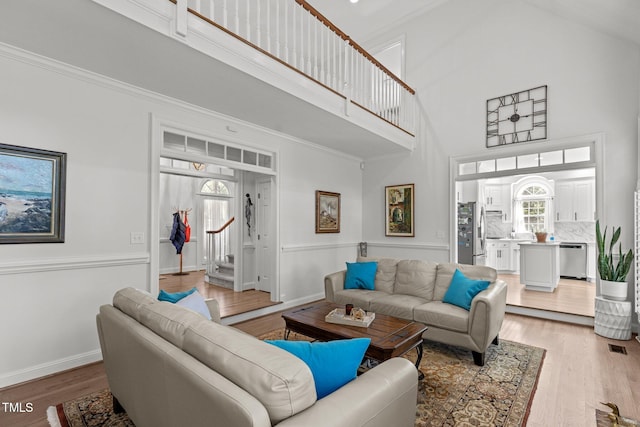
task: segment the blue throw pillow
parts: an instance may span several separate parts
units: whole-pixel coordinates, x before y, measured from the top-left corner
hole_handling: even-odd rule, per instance
[[[463,273],[456,269],[448,289],[443,298],[443,302],[455,305],[465,309],[469,312],[472,300],[478,293],[488,288],[490,282],[486,280],[475,280],[467,278]]]
[[[345,278],[344,289],[361,289],[374,290],[374,285],[377,268],[377,262],[360,262],[352,263],[346,262],[347,269]]]
[[[165,301],[173,303],[177,302],[183,298],[197,291],[195,287],[190,290],[186,291],[173,293],[169,293],[161,289],[158,298],[159,301]]]
[[[284,349],[302,360],[309,366],[313,376],[318,400],[324,397],[356,378],[358,368],[370,343],[371,338],[353,338],[355,339],[339,340],[324,342],[292,341],[280,340],[266,340],[265,342]]]

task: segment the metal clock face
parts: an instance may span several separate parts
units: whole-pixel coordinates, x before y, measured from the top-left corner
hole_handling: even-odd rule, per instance
[[[490,147],[537,140],[546,139],[547,115],[547,85],[487,100],[487,123],[486,146]]]

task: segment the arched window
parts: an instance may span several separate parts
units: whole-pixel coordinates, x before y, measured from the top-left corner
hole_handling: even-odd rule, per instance
[[[223,195],[229,195],[229,189],[226,183],[222,181],[214,179],[211,179],[204,182],[202,186],[200,191],[201,193]]]
[[[551,221],[552,203],[553,198],[552,187],[545,178],[537,177],[527,177],[516,184],[514,211],[515,224],[514,228],[516,232],[530,232],[534,233],[540,231],[553,232],[553,222]]]

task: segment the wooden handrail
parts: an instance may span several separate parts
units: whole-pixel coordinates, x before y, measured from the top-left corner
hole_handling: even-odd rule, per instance
[[[234,222],[235,218],[236,217],[233,217],[225,223],[222,227],[217,230],[209,230],[205,232],[208,234],[217,234],[223,231],[228,227],[229,227],[232,222]]]
[[[354,49],[383,71],[404,88],[413,95],[415,95],[415,90],[414,90],[377,60],[346,34],[304,0],[294,0],[300,5],[335,33],[350,44]]]

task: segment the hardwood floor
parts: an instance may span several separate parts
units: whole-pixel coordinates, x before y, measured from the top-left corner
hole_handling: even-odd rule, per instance
[[[176,275],[170,274],[160,275],[159,285],[159,289],[169,292],[176,292],[188,290],[196,287],[198,290],[206,299],[213,298],[217,299],[220,305],[220,313],[222,318],[256,310],[261,308],[279,304],[270,300],[270,293],[256,290],[248,290],[241,292],[235,292],[231,289],[226,288],[209,284],[204,279],[205,272],[202,270],[188,273],[184,275]]]
[[[553,293],[528,290],[520,282],[519,275],[509,274],[500,274],[499,278],[505,281],[508,285],[507,304],[515,306],[522,307],[593,317],[595,312],[595,303],[596,287],[594,282],[589,282],[582,280],[578,280],[561,278],[557,288]]]
[[[564,426],[595,426],[595,409],[608,410],[600,402],[616,402],[624,416],[640,420],[640,343],[635,339],[628,341],[611,340],[599,336],[589,327],[510,314],[506,314],[499,338],[544,348],[547,350],[527,425],[531,427]],[[45,413],[46,407],[108,387],[102,363],[97,363],[66,372],[0,390],[0,402],[33,403],[33,413],[8,414],[0,408],[0,426],[47,426]],[[233,325],[247,333],[258,336],[285,325],[279,312]],[[609,343],[625,346],[627,355],[610,352],[608,348]]]

